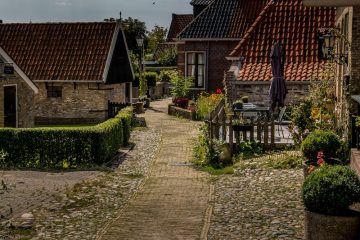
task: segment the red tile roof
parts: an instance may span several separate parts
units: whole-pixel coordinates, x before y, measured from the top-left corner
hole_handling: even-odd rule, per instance
[[[264,7],[267,4],[268,0],[217,0],[213,2],[203,11],[180,33],[180,38],[185,39],[241,39],[251,25]]]
[[[237,76],[238,80],[247,81],[264,81],[271,80],[270,56],[271,48],[276,40],[283,43],[285,47],[286,60],[285,67],[285,79],[295,81],[310,80],[311,76],[316,75],[321,71],[324,62],[318,60],[318,52],[317,33],[319,28],[324,27],[334,27],[335,17],[336,13],[334,8],[314,8],[304,7],[301,0],[278,0],[274,1],[270,1],[254,22],[236,48],[230,54],[231,57],[244,57],[243,65]]]
[[[178,34],[191,22],[194,18],[192,14],[180,14],[182,15],[177,14],[173,14],[172,17],[172,21],[169,30],[167,38],[167,42],[173,42],[176,37],[177,39]]]
[[[99,22],[97,23],[55,23],[33,24],[0,24],[0,45],[12,58],[23,71],[33,80],[103,80],[103,75],[105,67],[116,26],[116,22]]]

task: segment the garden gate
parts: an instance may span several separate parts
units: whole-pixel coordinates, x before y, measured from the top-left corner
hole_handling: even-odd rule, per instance
[[[116,116],[119,111],[124,108],[130,106],[130,103],[120,103],[108,101],[108,118],[112,118]]]

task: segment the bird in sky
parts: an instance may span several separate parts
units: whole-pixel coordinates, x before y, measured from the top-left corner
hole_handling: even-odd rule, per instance
[[[151,3],[154,5],[157,3],[155,2]]]

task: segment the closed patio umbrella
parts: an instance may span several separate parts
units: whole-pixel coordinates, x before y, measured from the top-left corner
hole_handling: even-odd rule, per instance
[[[285,84],[284,75],[284,56],[283,49],[280,45],[279,43],[275,43],[273,47],[272,48],[270,58],[271,56],[271,64],[272,76],[273,76],[269,92],[269,94],[271,105],[273,112],[276,106],[281,107],[283,107],[286,96],[288,92]]]

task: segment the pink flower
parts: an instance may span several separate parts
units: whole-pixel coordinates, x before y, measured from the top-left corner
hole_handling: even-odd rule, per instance
[[[319,159],[320,158],[324,158],[324,154],[322,150],[320,150],[317,154],[317,158]]]
[[[221,89],[217,89],[216,92],[216,94],[222,94],[222,90]]]

